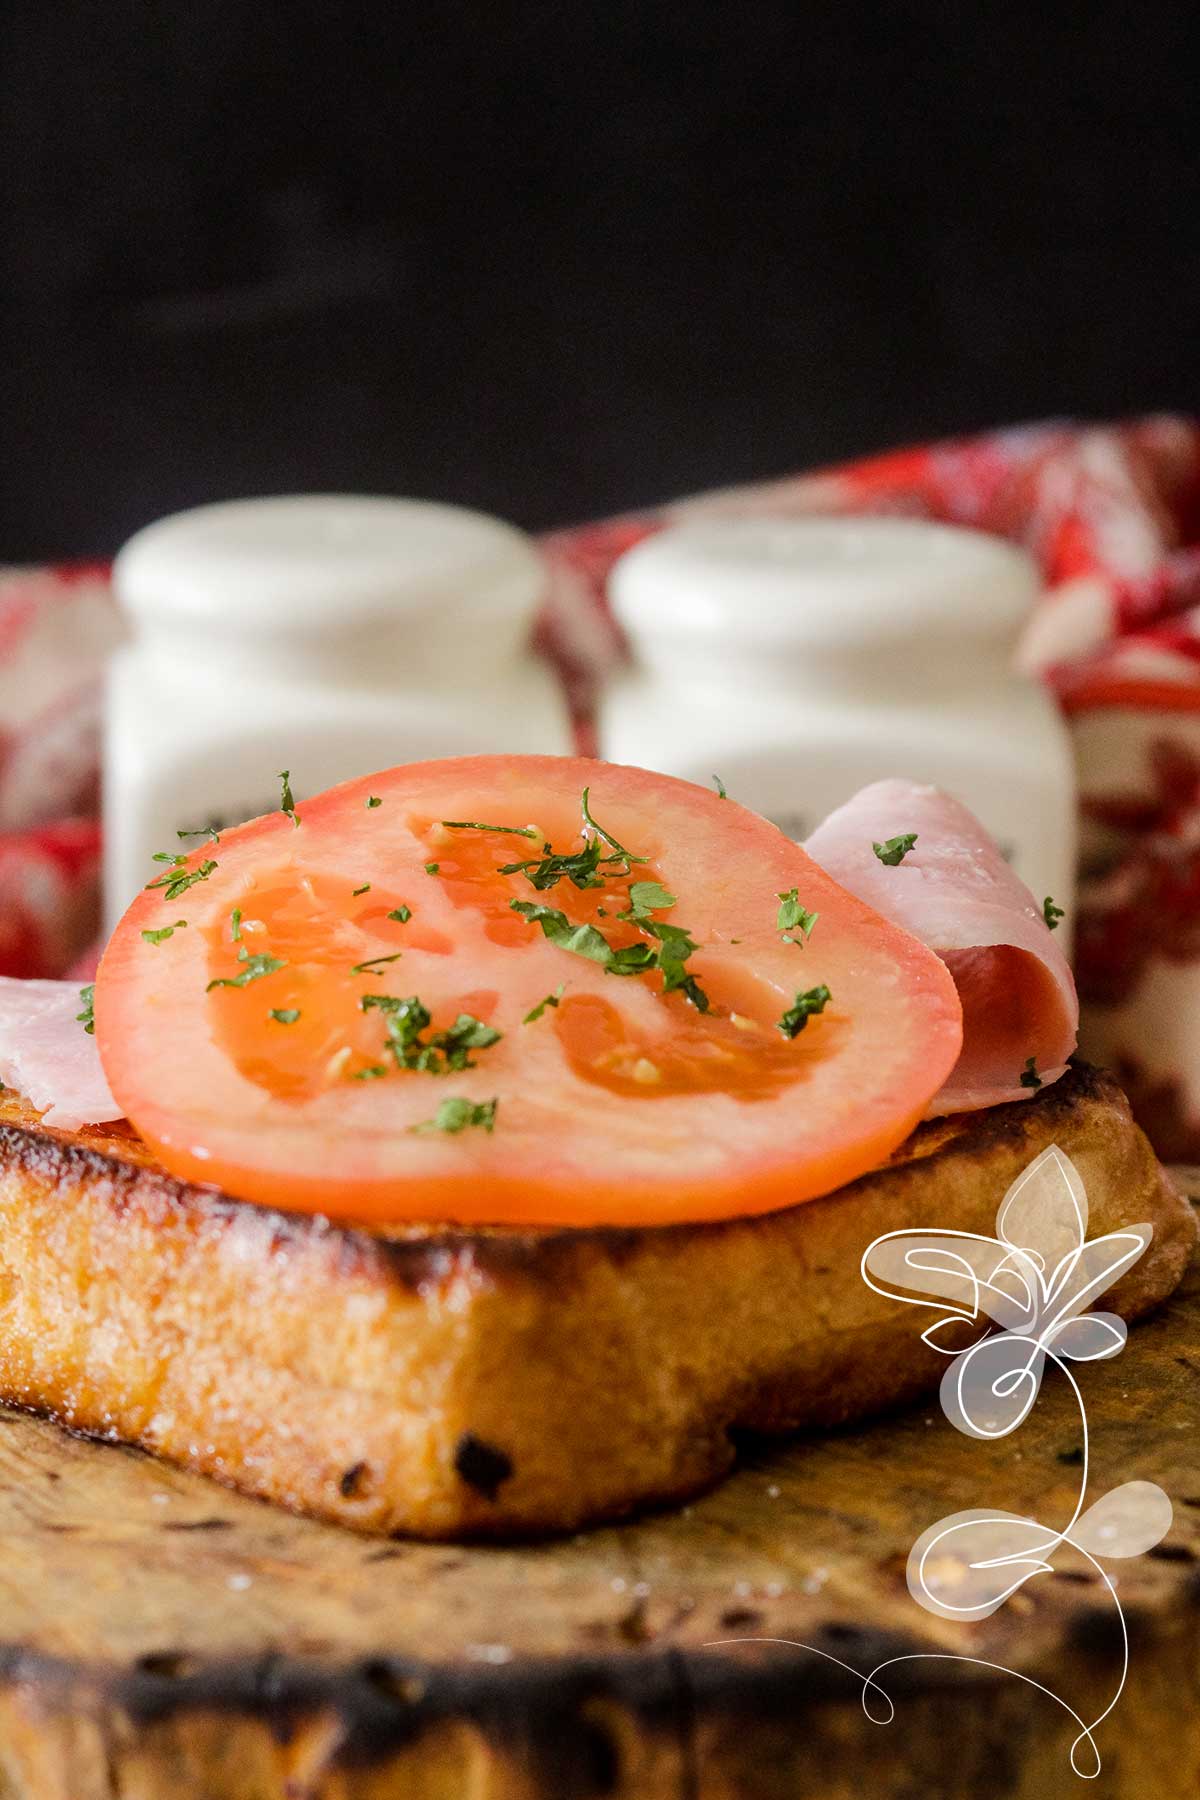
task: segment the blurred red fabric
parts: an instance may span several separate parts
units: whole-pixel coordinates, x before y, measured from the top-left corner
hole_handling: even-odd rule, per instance
[[[1083,1048],[1116,1068],[1163,1155],[1200,1161],[1200,422],[1158,415],[1114,424],[1040,423],[907,449],[830,469],[708,495],[547,535],[542,541],[551,579],[537,640],[564,678],[582,748],[592,748],[591,711],[598,685],[623,651],[604,596],[608,571],[618,554],[655,531],[696,514],[900,513],[990,530],[1029,548],[1045,572],[1044,598],[1026,630],[1020,659],[1052,685],[1072,725],[1078,753],[1083,845],[1076,927],[1076,968],[1084,1009]],[[120,632],[103,568],[12,571],[0,581],[0,974],[57,975],[76,968],[98,926],[98,784],[100,675]]]

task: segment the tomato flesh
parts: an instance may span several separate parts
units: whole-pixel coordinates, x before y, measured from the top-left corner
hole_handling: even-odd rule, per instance
[[[218,866],[167,902],[159,889],[141,894],[119,925],[100,965],[95,998],[97,1040],[114,1095],[169,1169],[263,1203],[369,1220],[505,1223],[658,1223],[760,1212],[827,1192],[881,1162],[908,1133],[958,1057],[962,1017],[952,978],[937,957],[838,887],[772,825],[711,792],[668,778],[578,759],[472,758],[396,768],[299,803],[299,826],[277,813],[230,830],[206,853]],[[686,930],[694,947],[674,971],[695,980],[669,991],[661,966],[621,975],[555,940],[512,903],[553,908],[605,955],[643,957],[662,948],[647,921]],[[533,878],[549,844],[559,857],[585,850],[596,835],[580,814],[584,788],[602,833],[596,885]],[[820,917],[808,940],[777,927],[778,895],[791,889]],[[832,998],[790,1039],[778,1024],[798,993],[826,985]],[[438,1128],[445,1099],[496,1109],[494,1117]],[[482,1037],[447,1069],[449,1046],[465,1014]],[[401,1051],[396,1033],[409,999],[422,1009]],[[155,944],[142,935],[183,917],[188,925]],[[657,905],[629,918],[642,883]]]

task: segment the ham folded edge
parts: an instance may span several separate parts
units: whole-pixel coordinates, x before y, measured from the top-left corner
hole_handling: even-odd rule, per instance
[[[963,1005],[964,1042],[958,1063],[927,1109],[926,1117],[979,1109],[1024,1098],[1063,1076],[1077,1040],[1079,1009],[1072,971],[1034,896],[1009,867],[988,832],[964,805],[938,788],[890,778],[864,788],[823,822],[806,842],[805,849],[834,880],[935,951],[952,971]],[[873,844],[913,832],[917,842],[893,867],[876,857]]]
[[[0,1079],[43,1112],[43,1123],[63,1129],[115,1121],[124,1115],[109,1091],[94,1038],[79,1020],[82,1004],[79,985],[64,981],[0,977]]]

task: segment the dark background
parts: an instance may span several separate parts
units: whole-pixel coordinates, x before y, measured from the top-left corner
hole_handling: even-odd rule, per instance
[[[147,518],[204,498],[315,487],[399,491],[470,502],[536,527],[948,431],[1066,411],[1090,415],[1200,404],[1200,6],[1066,5],[728,3],[628,0],[524,6],[371,0],[0,0],[3,313],[0,319],[0,559],[107,552]]]

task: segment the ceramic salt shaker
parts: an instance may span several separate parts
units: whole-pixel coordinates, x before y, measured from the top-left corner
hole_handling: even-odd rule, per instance
[[[1038,567],[1024,551],[988,535],[923,521],[889,518],[741,518],[698,519],[659,533],[620,557],[610,576],[610,602],[630,644],[631,662],[612,682],[600,708],[599,735],[603,755],[706,783],[719,776],[730,794],[799,839],[864,784],[896,773],[943,786],[976,811],[1039,900],[1049,893],[1067,910],[1074,886],[1076,815],[1072,756],[1066,731],[1048,692],[1013,668],[1016,639],[1039,591]]]
[[[278,771],[288,768],[296,801],[341,780],[412,760],[485,752],[568,752],[569,722],[556,678],[529,650],[530,630],[544,586],[543,563],[530,539],[501,520],[452,506],[379,496],[302,496],[209,505],[159,521],[138,533],[117,556],[113,585],[134,631],[111,668],[105,751],[106,890],[110,924],[155,871],[154,852],[179,848],[177,833],[237,822],[279,805]]]

